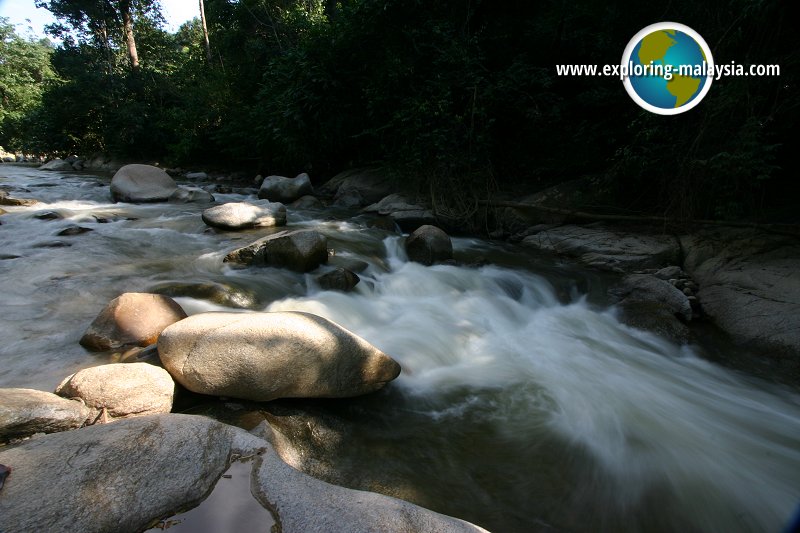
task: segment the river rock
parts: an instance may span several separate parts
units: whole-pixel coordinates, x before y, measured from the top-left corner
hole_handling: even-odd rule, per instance
[[[89,407],[100,413],[104,411],[112,418],[124,418],[171,412],[175,392],[175,384],[168,372],[162,368],[143,362],[124,364],[108,364],[81,370],[63,380],[55,390],[56,395],[66,398],[79,398]]]
[[[305,195],[309,195],[313,193],[313,189],[308,174],[303,173],[294,178],[290,178],[281,176],[269,176],[264,179],[259,190],[258,196],[262,199],[266,199],[273,202],[290,203]]]
[[[690,331],[684,323],[692,320],[692,309],[690,301],[684,293],[668,282],[647,274],[633,274],[625,277],[608,291],[611,302],[619,305],[620,311],[619,317],[622,322],[632,327],[649,331],[678,343],[686,343],[689,339]]]
[[[39,167],[39,170],[56,171],[64,171],[73,170],[71,163],[61,159],[54,159],[44,164]]]
[[[365,206],[379,201],[396,190],[394,180],[377,169],[356,169],[343,172],[335,176],[321,187],[320,191],[323,195],[334,198],[334,201],[342,201],[346,198],[358,198],[361,206]]]
[[[287,221],[287,214],[285,206],[280,203],[264,203],[257,205],[245,202],[233,202],[216,206],[205,210],[202,215],[203,221],[210,226],[225,230],[237,230],[255,227],[284,226]]]
[[[260,239],[243,248],[232,251],[225,257],[224,261],[248,265],[281,267],[286,268],[299,272],[308,272],[325,263],[328,257],[327,244],[327,237],[313,230],[296,230],[294,231],[283,231]]]
[[[398,533],[417,532],[460,533],[486,533],[485,529],[465,521],[431,511],[405,501],[375,493],[350,489],[333,485],[306,475],[285,463],[271,447],[257,458],[253,474],[253,492],[263,506],[273,510],[273,514],[283,533],[327,533],[333,531]]]
[[[11,206],[30,206],[34,205],[38,203],[38,201],[33,199],[21,199],[8,196],[8,191],[0,188],[0,205]]]
[[[165,329],[159,338],[158,349],[163,365],[181,385],[196,393],[263,401],[294,397],[350,397],[376,391],[400,374],[400,366],[393,359],[353,333],[319,316],[296,312],[262,313],[215,313],[197,314]]]
[[[678,279],[687,277],[686,275],[680,267],[672,265],[661,269],[657,271],[653,274],[656,278],[663,280]]]
[[[81,427],[91,418],[92,412],[81,402],[62,398],[54,394],[38,390],[14,388],[1,388],[0,393],[0,443],[15,439],[25,438],[38,433],[49,433],[69,430]]]
[[[453,253],[451,238],[442,230],[434,226],[429,225],[425,225],[416,230],[406,239],[405,246],[408,257],[411,261],[417,262],[429,266],[435,263],[453,259]]]
[[[435,224],[436,220],[432,212],[426,208],[413,202],[403,195],[399,194],[392,194],[385,197],[376,203],[364,208],[364,212],[375,213],[381,215],[390,216],[401,229],[403,231],[409,232],[414,231],[422,226]]]
[[[90,350],[103,351],[132,345],[145,347],[156,342],[158,336],[165,327],[185,318],[186,314],[176,302],[167,296],[144,293],[125,293],[110,302],[95,319],[80,340],[81,345]]]
[[[209,192],[199,187],[190,187],[180,186],[169,196],[168,201],[171,203],[213,203],[215,200],[214,196]]]
[[[91,533],[144,531],[156,521],[193,506],[205,498],[228,465],[232,454],[253,455],[266,444],[242,430],[203,417],[177,414],[163,414],[125,420],[37,438],[12,448],[0,450],[0,463],[13,468],[0,494],[0,524],[3,530],[25,533],[68,531]]]
[[[324,274],[316,278],[316,281],[322,290],[333,290],[345,292],[349,292],[360,282],[360,278],[353,272],[345,268],[339,267],[330,272]]]
[[[165,282],[150,288],[150,292],[161,294],[172,297],[188,297],[205,300],[227,307],[245,309],[254,309],[262,307],[257,296],[253,292],[231,285],[209,282],[186,283],[182,282]]]
[[[769,353],[790,355],[797,359],[800,354],[800,244],[796,237],[765,233],[754,230],[710,229],[680,238],[685,254],[684,269],[700,284],[696,295],[706,315],[741,344],[764,350]]]
[[[162,169],[150,165],[136,164],[129,164],[119,169],[111,180],[111,195],[114,202],[118,201],[136,203],[143,203],[167,201],[178,187],[174,180]]]
[[[85,233],[93,231],[91,228],[89,228],[78,226],[70,226],[60,231],[55,235],[60,236],[76,236]]]
[[[306,195],[299,198],[290,204],[290,208],[291,207],[299,209],[319,209],[323,207],[322,203],[319,199],[314,196]]]
[[[523,245],[572,257],[583,263],[600,269],[623,272],[652,268],[660,268],[678,263],[680,256],[680,245],[677,238],[670,235],[650,233],[635,233],[594,226],[590,227],[573,225],[565,225],[542,230],[534,235],[529,235],[522,240]]]
[[[185,174],[186,179],[191,180],[204,180],[208,179],[208,174],[204,172],[200,171],[198,172],[189,172]]]

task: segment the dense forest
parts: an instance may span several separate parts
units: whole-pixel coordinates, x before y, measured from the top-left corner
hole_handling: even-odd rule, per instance
[[[794,222],[797,191],[793,157],[800,147],[791,129],[800,121],[797,38],[785,15],[789,3],[776,0],[577,1],[393,0],[205,0],[198,5],[198,17],[174,33],[166,32],[158,0],[37,0],[36,4],[51,11],[60,22],[48,29],[60,44],[20,37],[8,23],[0,24],[0,145],[13,151],[53,155],[107,153],[121,159],[293,175],[307,170],[317,183],[348,167],[377,166],[389,170],[417,193],[448,199],[484,199],[495,195],[515,197],[580,177],[602,194],[603,201],[618,212],[658,214],[680,219],[701,218]],[[630,100],[617,78],[557,77],[555,64],[618,64],[625,45],[643,26],[664,20],[680,22],[697,30],[709,44],[718,63],[779,64],[782,72],[775,78],[733,77],[716,80],[704,102],[688,113],[667,117],[647,113]]]

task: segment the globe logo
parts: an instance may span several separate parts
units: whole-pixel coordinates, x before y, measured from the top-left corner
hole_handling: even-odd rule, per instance
[[[707,43],[696,31],[682,24],[670,22],[661,22],[646,27],[636,34],[627,46],[623,55],[620,70],[623,75],[623,83],[628,93],[636,103],[648,111],[663,115],[673,115],[685,112],[698,105],[709,91],[713,78],[713,58]]]

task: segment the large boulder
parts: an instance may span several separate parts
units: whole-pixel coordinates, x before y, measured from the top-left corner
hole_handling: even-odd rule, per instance
[[[110,189],[113,201],[118,201],[136,203],[143,203],[167,201],[178,188],[177,184],[164,170],[150,165],[136,164],[129,164],[119,169],[112,178]]]
[[[678,263],[680,256],[680,245],[676,236],[654,233],[635,233],[594,226],[590,227],[573,225],[565,225],[545,229],[522,240],[523,245],[575,258],[585,264],[601,269],[622,272],[627,272],[650,268],[658,268]]]
[[[266,199],[273,202],[290,203],[305,195],[309,195],[313,193],[313,188],[308,174],[303,173],[294,178],[290,178],[281,176],[269,176],[264,179],[259,190],[258,196],[262,199]]]
[[[130,419],[37,438],[12,448],[0,450],[0,463],[12,469],[0,493],[0,528],[18,533],[36,533],[53,531],[108,532],[135,533],[151,527],[155,521],[191,507],[203,500],[227,468],[232,455],[253,455],[266,446],[265,442],[239,429],[199,416],[165,414]]]
[[[449,260],[453,258],[453,251],[451,239],[442,229],[430,225],[426,225],[419,228],[406,238],[405,247],[408,257],[412,261],[417,262],[429,266],[435,263]]]
[[[49,433],[63,431],[82,427],[92,416],[92,411],[79,401],[68,400],[51,393],[30,389],[7,388],[0,390],[0,443],[15,439],[25,438],[37,433]]]
[[[209,208],[202,213],[202,219],[207,225],[224,230],[237,230],[255,227],[282,226],[286,225],[287,219],[286,207],[280,203],[267,203],[256,205],[245,202],[232,202]]]
[[[692,310],[689,299],[683,292],[668,282],[652,275],[642,274],[633,274],[625,277],[609,290],[610,301],[618,305],[620,310],[619,319],[629,326],[649,331],[678,343],[688,342],[690,333],[685,324],[692,319]]]
[[[158,336],[165,327],[188,316],[177,303],[169,297],[157,294],[139,293],[124,293],[110,302],[93,321],[81,339],[80,344],[89,350],[102,351],[129,346],[147,346],[156,342]]]
[[[286,268],[299,272],[308,272],[325,263],[328,257],[327,238],[323,235],[313,230],[296,230],[294,231],[283,231],[260,239],[243,248],[232,251],[225,257],[224,261],[248,265],[281,267]]]
[[[164,366],[181,385],[196,393],[263,401],[293,397],[349,397],[368,393],[379,389],[399,375],[401,367],[393,359],[353,333],[319,316],[296,312],[274,313],[206,313],[193,316],[165,329],[158,341],[159,354]]]
[[[47,162],[39,167],[39,170],[56,171],[66,171],[73,170],[71,163],[65,161],[57,158]]]
[[[356,169],[343,172],[335,176],[321,187],[320,192],[326,196],[333,197],[336,204],[352,207],[356,205],[365,206],[379,201],[396,190],[395,180],[378,169]]]
[[[338,267],[333,270],[317,277],[316,281],[322,290],[333,290],[345,292],[351,291],[360,281],[359,276],[350,270],[342,267]]]
[[[390,216],[402,231],[414,231],[422,226],[434,224],[436,220],[432,212],[428,209],[409,200],[406,196],[399,194],[392,194],[385,197],[378,202],[364,208],[364,212],[373,213],[386,216]]]
[[[108,364],[81,370],[63,380],[54,392],[58,395],[67,398],[79,398],[89,407],[93,409],[99,414],[103,413],[112,418],[124,418],[171,412],[175,392],[175,384],[168,372],[162,368],[146,363],[132,363],[128,364]]]
[[[800,357],[800,243],[797,238],[760,232],[752,230],[713,229],[680,238],[685,254],[684,268],[699,284],[698,299],[705,313],[720,327],[730,334],[737,342],[751,347]]]

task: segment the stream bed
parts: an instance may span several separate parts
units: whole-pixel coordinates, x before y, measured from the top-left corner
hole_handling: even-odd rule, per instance
[[[75,370],[110,362],[108,354],[89,354],[77,341],[105,303],[124,292],[171,291],[189,314],[207,311],[303,311],[321,315],[356,333],[396,359],[404,367],[401,376],[379,393],[348,400],[285,400],[263,405],[213,400],[185,409],[249,428],[266,418],[282,436],[284,451],[294,457],[294,466],[330,482],[395,496],[470,521],[496,532],[539,531],[745,532],[782,531],[800,502],[800,396],[796,391],[718,365],[700,356],[700,348],[679,345],[621,324],[603,301],[610,277],[510,245],[465,238],[453,239],[457,265],[424,266],[406,261],[401,235],[371,226],[357,213],[328,210],[289,210],[289,226],[314,228],[328,236],[332,264],[367,264],[353,293],[321,291],[311,276],[270,268],[234,269],[221,261],[227,252],[276,230],[261,229],[229,234],[210,229],[199,218],[205,204],[111,204],[107,176],[40,171],[30,166],[2,165],[0,183],[12,196],[40,200],[32,207],[6,207],[0,221],[0,291],[4,305],[0,331],[0,387],[27,387],[50,391]],[[234,189],[236,193],[215,195],[218,202],[253,199],[255,191]],[[92,230],[78,235],[57,235],[73,225]],[[201,294],[226,294],[223,300]]]

